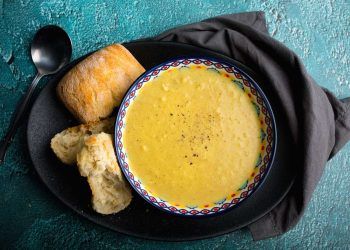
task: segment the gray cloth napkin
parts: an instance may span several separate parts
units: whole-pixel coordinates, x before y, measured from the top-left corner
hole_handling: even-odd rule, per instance
[[[300,219],[324,170],[327,160],[340,150],[350,138],[350,114],[349,109],[350,99],[339,100],[329,91],[318,86],[306,70],[298,56],[284,45],[269,36],[263,11],[220,16],[180,27],[167,31],[153,38],[158,41],[171,41],[189,44],[213,50],[235,59],[247,65],[259,74],[265,77],[266,82],[273,91],[281,105],[280,110],[284,112],[293,138],[293,142],[287,142],[293,144],[295,149],[291,153],[290,157],[296,161],[297,174],[293,186],[283,200],[265,216],[248,226],[255,240],[267,238],[282,234],[295,226]]]

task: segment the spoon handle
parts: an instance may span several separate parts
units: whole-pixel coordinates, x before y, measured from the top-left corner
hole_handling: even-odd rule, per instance
[[[7,149],[13,138],[18,127],[19,126],[22,119],[23,113],[27,110],[28,104],[31,98],[38,83],[42,77],[43,75],[39,73],[37,73],[37,74],[33,80],[20,104],[17,106],[15,111],[11,118],[10,125],[7,132],[0,145],[0,164],[2,164],[4,160],[6,152]]]

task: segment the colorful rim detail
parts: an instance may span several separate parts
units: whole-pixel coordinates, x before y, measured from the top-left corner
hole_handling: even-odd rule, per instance
[[[231,64],[217,59],[207,58],[182,58],[168,61],[149,70],[139,77],[130,88],[124,98],[118,112],[115,127],[115,148],[119,164],[126,178],[137,193],[149,203],[162,210],[175,214],[189,216],[202,216],[218,214],[236,206],[249,197],[258,187],[263,181],[268,173],[273,161],[275,153],[277,133],[274,116],[269,102],[260,88],[250,77],[236,66]],[[230,78],[233,84],[235,84],[247,94],[255,108],[261,124],[261,150],[254,171],[238,190],[234,190],[229,196],[222,199],[211,204],[207,204],[202,207],[189,207],[170,203],[152,195],[151,193],[147,191],[141,182],[130,170],[128,162],[128,157],[122,143],[122,138],[125,125],[126,112],[129,106],[137,96],[139,90],[146,84],[163,72],[172,68],[188,67],[193,65],[206,68],[210,70],[214,70],[218,73]]]

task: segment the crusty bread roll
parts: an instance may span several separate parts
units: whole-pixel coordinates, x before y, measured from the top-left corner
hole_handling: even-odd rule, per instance
[[[77,155],[77,160],[79,171],[82,176],[87,177],[88,182],[92,191],[92,204],[95,211],[102,214],[111,214],[116,213],[125,208],[130,204],[132,197],[130,188],[123,176],[117,162],[115,154],[111,135],[104,133],[99,133],[101,134],[92,135],[85,140],[83,148]]]
[[[84,141],[87,137],[93,134],[97,134],[101,132],[104,132],[112,134],[113,132],[115,118],[109,118],[104,120],[81,125],[69,128],[55,135],[51,140],[51,147],[54,152],[59,159],[65,164],[72,165],[76,163],[76,158],[78,153],[81,149],[83,147]]]
[[[57,92],[59,97],[74,116],[82,122],[85,123],[93,121],[97,121],[110,115],[116,106],[120,104],[123,97],[130,86],[145,70],[142,66],[125,47],[119,44],[113,44],[94,53],[79,63],[62,78],[57,87]]]

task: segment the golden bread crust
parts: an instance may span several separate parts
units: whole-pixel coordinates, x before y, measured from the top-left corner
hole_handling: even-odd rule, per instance
[[[142,66],[126,48],[119,44],[112,44],[94,53],[79,63],[62,78],[57,87],[57,94],[69,111],[79,120],[84,123],[98,120],[107,117],[113,112],[114,108],[120,104],[123,97],[130,86],[145,70]]]

